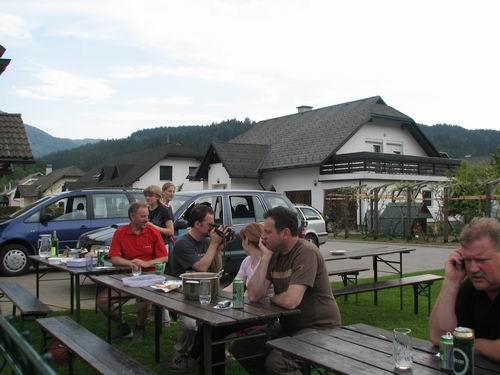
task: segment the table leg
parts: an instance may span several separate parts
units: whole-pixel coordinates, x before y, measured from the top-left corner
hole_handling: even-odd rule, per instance
[[[81,318],[80,315],[80,279],[79,274],[76,274],[75,277],[76,278],[75,283],[75,293],[76,313],[76,319],[77,323],[80,323]]]
[[[402,264],[402,254],[400,251],[399,256],[400,259],[399,260],[400,264],[399,275],[401,279],[403,275]],[[403,288],[401,285],[400,290],[400,310],[403,310]]]
[[[111,288],[108,287],[107,289],[108,299],[108,307],[107,312],[108,310],[107,319],[107,342],[110,343],[111,343],[111,303],[111,297],[112,293],[111,292]]]
[[[154,306],[155,310],[155,359],[157,364],[160,360],[160,340],[162,328],[162,310],[163,309],[156,305]]]
[[[70,274],[70,313],[73,314],[74,312],[74,275],[72,274]]]
[[[35,263],[36,279],[36,298],[39,299],[39,282],[40,278],[39,271],[39,263],[37,262],[33,262]]]
[[[203,324],[203,359],[204,375],[212,375],[212,344],[211,327],[207,324]]]
[[[373,256],[372,265],[374,273],[374,277],[373,278],[375,284],[378,280],[378,261],[377,256]],[[378,305],[378,295],[377,291],[374,291],[374,304],[377,305]]]

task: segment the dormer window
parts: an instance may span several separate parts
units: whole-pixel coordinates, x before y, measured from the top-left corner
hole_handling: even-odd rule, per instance
[[[382,146],[379,144],[373,144],[372,147],[372,151],[378,153],[380,153],[382,150]]]
[[[367,150],[371,152],[380,153],[384,152],[383,151],[383,142],[382,140],[374,139],[366,139],[365,141],[367,146],[368,146]]]

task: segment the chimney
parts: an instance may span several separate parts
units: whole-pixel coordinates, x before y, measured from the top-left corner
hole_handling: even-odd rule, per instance
[[[298,113],[303,113],[311,110],[314,108],[311,106],[304,105],[296,107],[298,111]]]
[[[47,164],[46,167],[46,175],[50,175],[48,174],[52,173],[52,166],[51,164]]]

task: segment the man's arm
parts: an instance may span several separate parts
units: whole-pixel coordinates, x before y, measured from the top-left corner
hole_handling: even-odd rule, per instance
[[[259,242],[259,247],[262,252],[262,256],[260,261],[253,275],[249,281],[247,288],[248,299],[252,302],[256,302],[265,296],[268,289],[271,283],[267,278],[267,272],[270,260],[272,256],[272,253],[263,243],[261,238]]]
[[[276,295],[272,298],[272,302],[279,306],[280,306],[286,309],[295,309],[299,306],[301,302],[307,287],[305,285],[301,285],[293,284],[294,285],[289,285],[288,289],[284,292],[278,295]]]
[[[496,362],[500,362],[500,339],[493,340],[483,339],[475,339],[475,350],[482,355]]]
[[[222,269],[222,257],[221,253],[218,249],[223,240],[221,237],[214,232],[210,233],[210,243],[208,248],[204,255],[195,263],[192,266],[196,271],[201,272],[207,272],[215,258],[216,269],[219,271]]]
[[[465,271],[457,269],[456,263],[462,263],[463,259],[460,250],[454,250],[450,255],[445,265],[445,278],[440,292],[430,317],[429,323],[430,337],[434,345],[439,345],[440,337],[447,332],[452,332],[457,325],[457,318],[455,310],[460,284],[465,276]]]

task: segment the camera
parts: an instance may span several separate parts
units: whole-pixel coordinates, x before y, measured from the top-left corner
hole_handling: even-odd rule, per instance
[[[225,229],[224,230],[220,230],[218,229],[219,225],[215,224],[209,224],[210,227],[214,229],[215,233],[226,240],[227,241],[229,241],[233,239],[235,234],[234,230],[229,227],[225,227]]]

